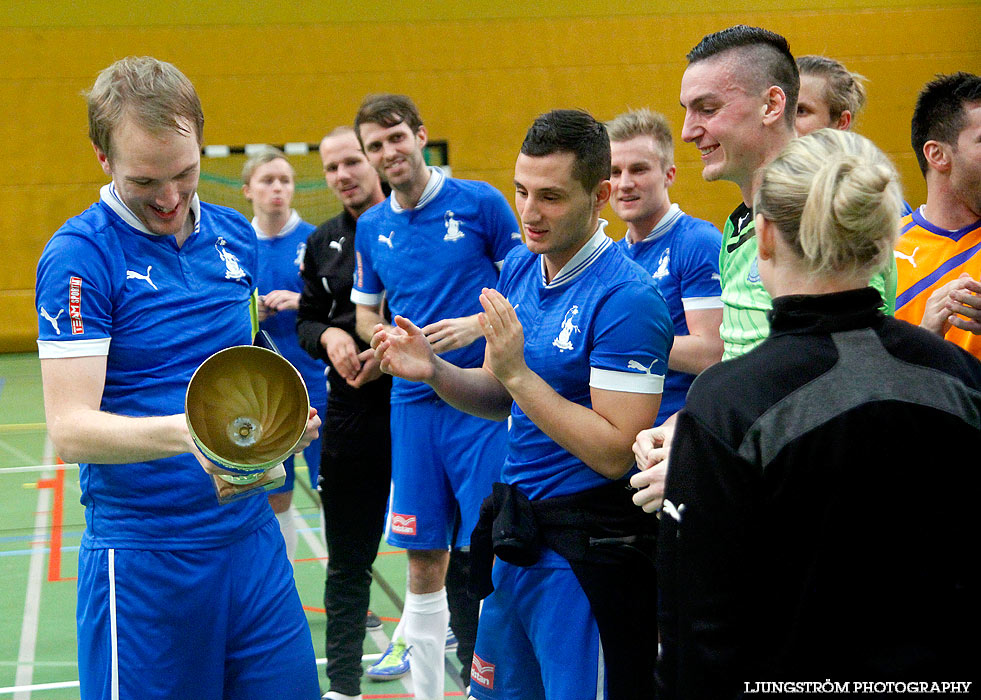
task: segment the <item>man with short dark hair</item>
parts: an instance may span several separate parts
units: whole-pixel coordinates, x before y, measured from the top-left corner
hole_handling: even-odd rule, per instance
[[[720,258],[723,310],[721,335],[724,345],[723,360],[738,357],[760,344],[769,334],[768,314],[773,304],[760,279],[752,204],[757,172],[767,164],[794,138],[799,81],[798,67],[785,38],[767,29],[738,25],[705,36],[687,55],[689,64],[682,78],[680,101],[686,112],[681,139],[694,144],[700,151],[704,177],[707,181],[724,180],[737,184],[743,200],[725,222]],[[643,472],[633,477],[632,484],[641,489],[634,497],[635,502],[651,512],[660,507],[669,444],[673,430],[673,421],[640,434],[634,450]],[[869,283],[880,292],[885,313],[892,313],[895,297],[892,271],[876,274]]]
[[[196,449],[183,412],[188,384],[194,372],[211,354],[235,345],[250,345],[256,329],[257,242],[254,230],[241,214],[197,199],[203,114],[194,86],[175,66],[149,57],[129,57],[103,70],[87,95],[91,138],[97,159],[111,182],[102,188],[100,201],[62,226],[47,244],[38,265],[36,295],[39,318],[39,352],[49,435],[62,459],[79,462],[86,527],[79,552],[77,616],[80,690],[86,700],[126,698],[219,700],[244,697],[306,700],[319,694],[313,647],[277,522],[263,492],[219,506],[209,472],[223,473]],[[313,411],[301,449],[315,437],[319,420]]]
[[[919,95],[912,119],[912,145],[927,186],[927,202],[902,220],[902,233],[895,248],[899,274],[896,316],[929,329],[981,358],[981,250],[981,76],[962,72],[950,75],[942,75],[925,86]]]
[[[313,357],[328,362],[328,408],[324,421],[323,447],[318,488],[322,504],[328,557],[325,591],[327,676],[331,687],[323,697],[328,700],[359,699],[366,616],[370,600],[371,570],[381,538],[390,483],[389,378],[381,375],[375,360],[360,361],[359,354],[368,347],[355,333],[355,307],[350,298],[353,281],[356,220],[368,209],[384,200],[380,179],[363,154],[352,127],[338,127],[322,139],[319,149],[327,185],[344,207],[341,213],[320,225],[307,240],[303,269],[304,284],[296,324],[301,346]]]
[[[520,244],[521,237],[513,213],[502,195],[487,183],[449,178],[440,169],[427,167],[423,151],[429,135],[413,102],[403,95],[374,95],[364,100],[354,124],[368,161],[393,189],[388,200],[364,213],[357,222],[355,283],[351,298],[357,306],[357,331],[364,340],[370,339],[377,324],[387,325],[380,310],[384,298],[392,312],[417,319],[434,351],[462,366],[479,366],[484,344],[476,318],[480,288],[497,285],[500,267],[507,252]],[[416,698],[442,698],[448,606],[445,584],[449,560],[448,547],[467,547],[482,499],[488,494],[503,465],[506,434],[505,426],[462,413],[438,398],[430,388],[396,378],[392,391],[392,492],[386,541],[409,551],[408,590],[400,628],[404,630],[404,641],[396,633],[392,646],[368,676],[385,670],[385,660],[410,653]],[[473,631],[459,635],[459,654],[469,660]],[[460,611],[476,621],[477,601],[460,601]],[[452,622],[459,631],[456,605]],[[466,682],[470,663],[462,668]]]
[[[483,603],[472,671],[471,695],[479,699],[546,699],[651,698],[653,690],[655,596],[641,596],[643,603],[624,615],[623,601],[654,588],[653,550],[656,520],[631,507],[625,477],[631,465],[630,445],[637,430],[654,422],[673,334],[670,316],[648,273],[617,251],[598,215],[609,199],[610,147],[605,127],[583,111],[558,110],[539,116],[529,130],[515,164],[515,198],[528,246],[512,251],[505,262],[498,288],[481,291],[479,321],[486,344],[482,367],[461,368],[434,354],[422,331],[409,319],[397,315],[395,330],[378,326],[371,342],[385,372],[429,385],[444,399],[462,410],[497,420],[510,419],[509,448],[500,483],[481,509],[481,519],[472,541],[475,576],[481,595],[494,591]]]
[[[719,330],[722,319],[721,285],[718,267],[721,235],[711,223],[692,217],[671,202],[668,191],[675,180],[674,149],[670,126],[664,116],[646,109],[625,112],[607,123],[611,141],[611,206],[616,214],[627,223],[627,234],[617,244],[623,252],[651,274],[671,312],[675,334],[659,412],[655,425],[659,425],[683,407],[688,389],[697,374],[721,359],[722,347]]]

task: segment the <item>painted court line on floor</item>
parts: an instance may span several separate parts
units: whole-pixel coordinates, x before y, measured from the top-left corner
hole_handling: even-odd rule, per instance
[[[42,572],[45,552],[47,548],[45,533],[49,512],[52,506],[53,494],[51,489],[38,489],[37,507],[35,512],[34,531],[35,538],[30,559],[28,578],[15,681],[15,686],[27,686],[32,682],[38,630],[42,584],[44,579]],[[42,461],[49,464],[54,463],[54,447],[46,436]],[[31,700],[31,689],[22,690],[14,692],[14,700]],[[49,479],[54,476],[54,470],[43,473],[43,478]]]

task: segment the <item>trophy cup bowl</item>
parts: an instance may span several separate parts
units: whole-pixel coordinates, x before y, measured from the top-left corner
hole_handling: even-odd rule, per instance
[[[215,353],[199,366],[189,383],[185,403],[185,415],[192,438],[203,454],[216,465],[232,473],[213,475],[219,502],[224,503],[239,497],[265,491],[282,485],[286,477],[282,462],[294,452],[304,434],[309,412],[309,399],[305,385],[298,371],[284,358],[275,351],[260,346],[235,346]]]

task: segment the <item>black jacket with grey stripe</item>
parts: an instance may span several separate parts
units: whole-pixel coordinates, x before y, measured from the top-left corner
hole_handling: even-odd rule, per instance
[[[706,370],[692,386],[672,447],[657,559],[661,603],[659,622],[663,651],[657,667],[658,698],[731,698],[751,691],[757,681],[955,680],[973,678],[977,603],[976,556],[978,537],[979,452],[981,448],[981,363],[959,348],[910,324],[880,315],[876,290],[866,289],[835,294],[775,298],[769,339],[749,354]]]

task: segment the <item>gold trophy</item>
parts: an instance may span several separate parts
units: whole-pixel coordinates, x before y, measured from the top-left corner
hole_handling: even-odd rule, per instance
[[[193,441],[208,459],[230,473],[212,476],[219,503],[224,504],[241,497],[262,493],[283,485],[286,475],[282,462],[294,452],[305,432],[309,411],[309,396],[299,372],[275,350],[275,346],[266,338],[273,349],[256,346],[236,346],[217,352],[200,365],[189,383],[185,404],[186,419]]]

